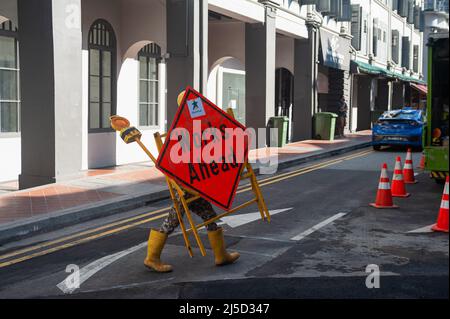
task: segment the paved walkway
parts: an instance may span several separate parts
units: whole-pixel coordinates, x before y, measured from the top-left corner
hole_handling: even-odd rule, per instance
[[[0,230],[10,224],[43,217],[52,217],[72,211],[79,211],[108,203],[117,203],[132,198],[165,191],[167,189],[164,176],[154,167],[148,162],[101,169],[89,170],[82,173],[76,178],[52,184],[24,190],[17,190],[17,182],[0,183]],[[271,156],[278,155],[278,163],[293,161],[344,148],[361,145],[371,141],[371,131],[363,131],[353,134],[349,134],[346,138],[333,141],[308,140],[289,144],[282,148],[271,148]],[[267,158],[267,149],[250,151],[249,160]]]

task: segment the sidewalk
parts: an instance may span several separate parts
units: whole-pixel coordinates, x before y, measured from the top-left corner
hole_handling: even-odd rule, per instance
[[[151,202],[169,198],[164,176],[149,162],[102,169],[90,170],[83,172],[77,178],[52,184],[24,190],[17,190],[17,182],[0,183],[0,239],[0,245],[20,237],[21,238],[48,231],[143,206]],[[289,144],[282,148],[271,148],[272,156],[277,153],[279,168],[300,164],[309,161],[327,157],[369,146],[371,141],[371,131],[363,131],[353,134],[349,134],[346,138],[333,141],[308,140]],[[249,153],[250,160],[265,158],[265,152],[254,150]],[[258,174],[258,164],[252,165]]]

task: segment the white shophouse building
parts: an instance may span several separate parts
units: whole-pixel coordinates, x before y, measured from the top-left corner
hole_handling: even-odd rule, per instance
[[[139,148],[127,146],[110,128],[108,119],[113,113],[125,116],[142,131],[144,143],[155,151],[153,133],[166,130],[177,110],[176,97],[188,84],[202,92],[222,108],[232,107],[240,121],[250,127],[265,127],[269,118],[275,115],[287,115],[290,119],[289,140],[294,141],[311,138],[313,134],[312,117],[318,111],[334,111],[339,97],[344,96],[352,109],[349,130],[365,129],[366,114],[378,108],[388,108],[405,96],[405,82],[391,79],[388,85],[387,102],[377,105],[373,97],[383,96],[384,79],[371,75],[366,77],[362,64],[352,69],[352,60],[419,78],[423,63],[415,64],[415,45],[423,45],[420,30],[393,10],[391,1],[363,0],[299,1],[293,0],[0,0],[0,181],[19,179],[20,189],[49,183],[72,176],[83,170],[146,161],[146,156]],[[357,5],[361,5],[360,46],[355,48],[356,21],[352,22]],[[392,51],[392,30],[397,30],[400,44],[395,61]],[[373,31],[382,30],[374,53]],[[400,96],[396,96],[396,85],[403,86]],[[370,82],[369,93],[359,88]],[[421,46],[417,60],[421,59]]]
[[[371,0],[352,0],[352,36],[353,34],[352,45],[355,50],[352,66],[353,74],[352,107],[350,121],[352,130],[360,130],[370,128],[372,122],[385,110],[396,109],[412,103],[416,106],[420,104],[417,95],[423,90],[423,72],[422,68],[423,48],[422,18],[423,4],[422,0]]]

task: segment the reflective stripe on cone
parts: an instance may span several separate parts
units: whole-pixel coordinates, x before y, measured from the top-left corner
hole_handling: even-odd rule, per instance
[[[436,224],[432,226],[432,230],[435,231],[445,232],[449,233],[449,176],[447,176],[443,194],[441,202],[440,211],[439,209],[438,219]]]
[[[410,196],[410,194],[406,192],[406,190],[402,171],[401,166],[401,158],[399,155],[396,159],[396,162],[394,172],[392,185],[391,192],[393,197],[400,197],[404,198]]]
[[[404,183],[407,184],[414,184],[418,182],[415,178],[413,166],[412,155],[411,149],[409,148],[408,147],[405,163],[403,170]]]
[[[387,165],[385,162],[382,167],[377,194],[376,197],[376,202],[374,203],[370,203],[370,206],[381,209],[384,208],[397,208],[399,207],[395,205],[394,206],[392,197],[390,184],[388,175],[387,170]]]

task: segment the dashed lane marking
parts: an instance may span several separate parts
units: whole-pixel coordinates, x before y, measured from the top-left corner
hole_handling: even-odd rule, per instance
[[[338,219],[346,215],[348,213],[338,213],[331,217],[312,227],[296,236],[292,237],[291,240],[295,241],[299,241],[303,239],[309,235],[322,228],[333,222]]]

